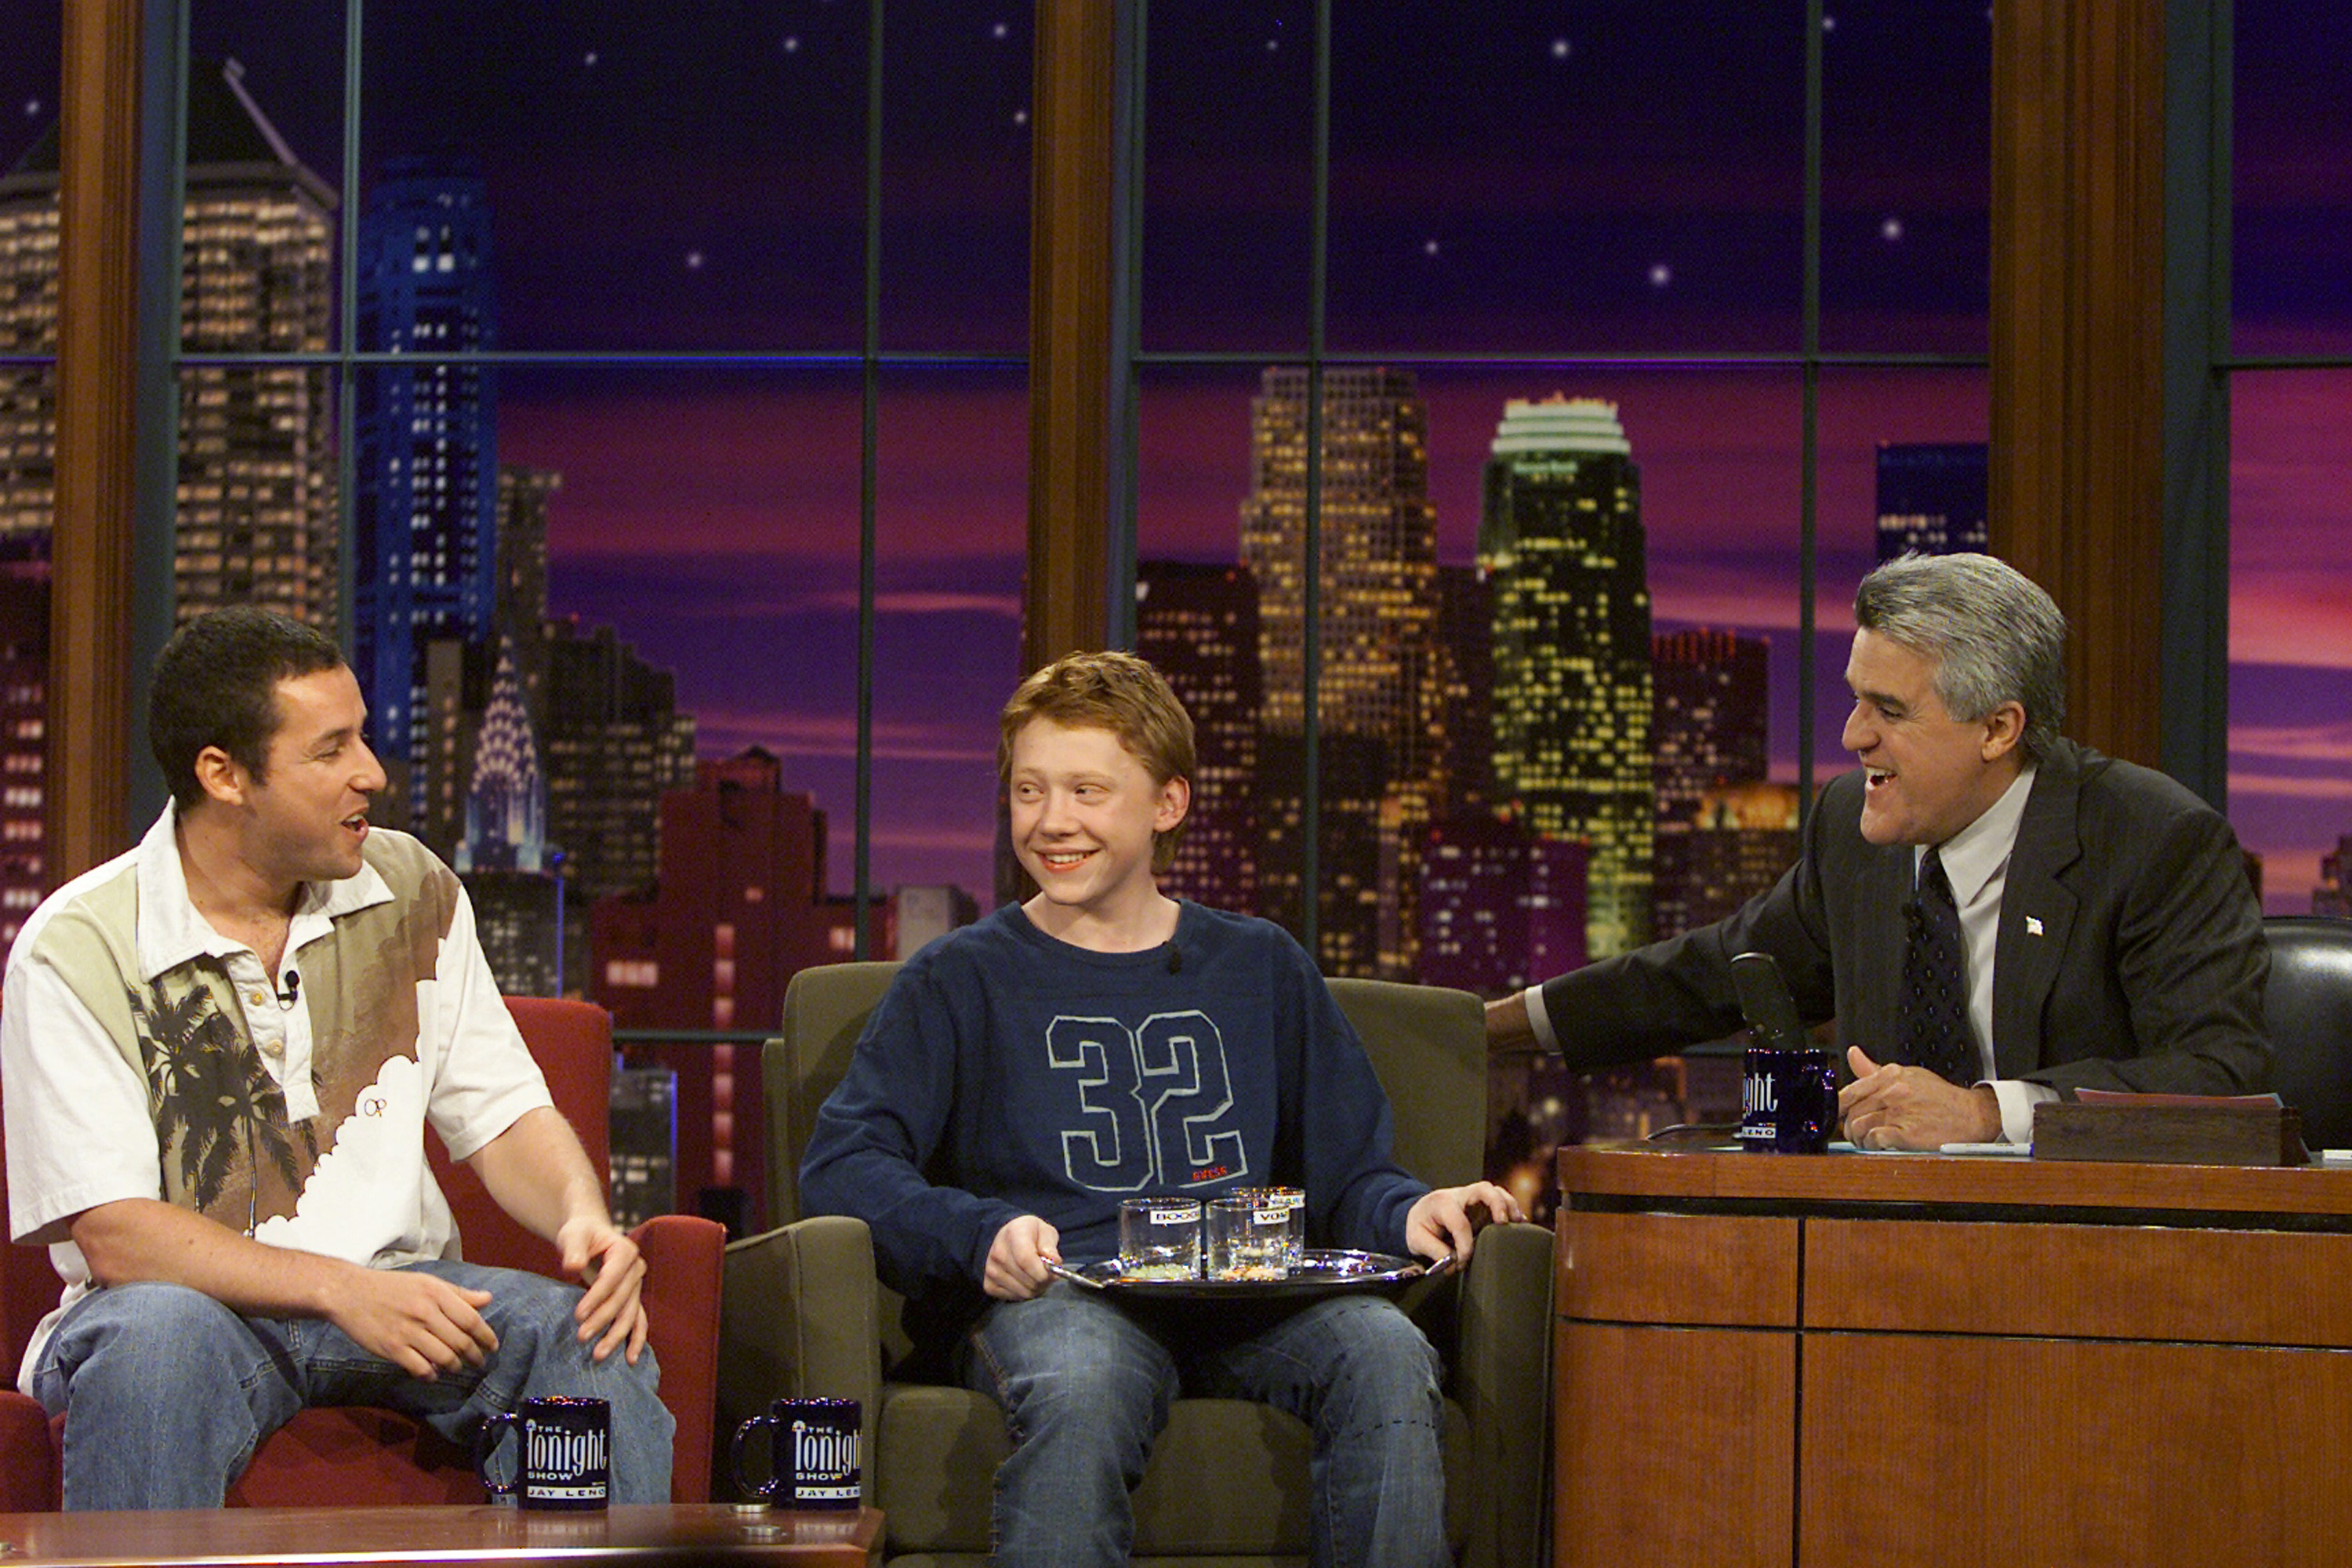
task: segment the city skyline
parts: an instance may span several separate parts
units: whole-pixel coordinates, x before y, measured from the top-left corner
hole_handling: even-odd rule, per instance
[[[619,627],[646,660],[675,671],[708,756],[765,743],[829,813],[835,880],[847,876],[857,410],[853,373],[796,369],[704,374],[587,369],[509,374],[500,391],[500,458],[565,477],[551,507],[550,597],[560,612]],[[802,146],[831,160],[847,144],[819,121],[858,117],[840,65],[784,112],[799,140],[719,139],[716,109],[651,92],[647,44],[570,20],[524,60],[513,104],[436,76],[443,51],[404,47],[448,16],[372,18],[380,71],[367,141],[386,158],[426,137],[415,107],[439,105],[431,132],[475,134],[502,227],[517,234],[512,342],[693,346],[722,330],[761,342],[820,342],[855,313],[833,283],[793,289],[745,270],[745,240],[772,227],[808,269],[856,198],[834,170],[777,195],[744,172]],[[1648,188],[1696,205],[1692,224],[1622,247],[1640,275],[1580,313],[1547,298],[1553,342],[1660,347],[1721,327],[1714,342],[1786,342],[1788,268],[1745,298],[1717,276],[1762,229],[1697,220],[1743,179],[1777,212],[1790,187],[1780,131],[1698,121],[1685,141],[1605,149],[1596,174],[1545,174],[1528,145],[1556,160],[1600,147],[1598,129],[1515,148],[1526,181],[1498,180],[1471,132],[1372,127],[1343,103],[1338,214],[1368,256],[1422,219],[1424,235],[1339,286],[1347,335],[1421,349],[1480,344],[1513,326],[1506,290],[1528,279],[1492,243],[1539,193],[1571,188],[1622,241]],[[887,373],[875,880],[989,883],[994,708],[1015,679],[1027,458],[1020,368],[980,364]],[[1641,450],[1656,624],[1772,635],[1775,774],[1793,768],[1799,396],[1793,370],[1418,367],[1429,415],[1429,489],[1441,563],[1470,559],[1478,460],[1506,403],[1559,393],[1615,401]],[[2298,372],[2235,377],[2231,813],[2278,888],[2305,888],[2352,811],[2352,597],[2346,573],[2347,374]],[[1949,233],[1977,222],[1965,155],[1925,153],[1916,133],[1877,174],[1858,162],[1856,128],[1888,116],[1898,86],[1955,101],[1978,65],[1927,60],[1954,23],[1928,17],[1913,53],[1857,13],[1835,46],[1878,52],[1832,153],[1832,330],[1981,347],[1981,256]],[[972,239],[972,264],[924,297],[900,262],[889,274],[897,333],[1018,354],[1025,291],[1004,247],[1026,243],[1021,130],[1028,19],[1009,13],[1008,31],[894,6],[894,64],[919,73],[952,49],[971,55],[947,101],[977,176],[951,197],[931,172],[951,160],[906,163],[891,255],[908,256],[916,228]],[[1827,371],[1823,375],[1816,759],[1833,772],[1846,596],[1870,558],[1872,457],[1880,442],[1984,439],[1981,371]],[[2282,348],[2340,342],[2343,310],[2277,237],[2307,214],[2330,146],[2305,92],[2242,93],[2240,184],[2259,198],[2240,228],[2240,342]],[[1146,373],[1141,554],[1210,563],[1232,560],[1235,509],[1245,491],[1247,370]],[[340,24],[264,5],[245,17],[199,6],[196,45],[235,54],[298,148],[331,148],[340,54]],[[1571,28],[1474,41],[1495,81],[1591,93],[1639,28],[1607,6]],[[1234,148],[1229,139],[1152,165],[1181,215],[1146,301],[1200,313],[1182,263]],[[1297,70],[1297,34],[1271,25],[1224,47],[1157,29],[1155,71],[1218,62],[1256,125],[1282,82],[1242,72]],[[780,6],[760,58],[794,73],[822,66],[862,22],[856,7]],[[654,101],[679,119],[674,143],[728,153],[692,168],[659,224],[629,209],[660,204],[644,179]],[[2278,16],[2242,5],[2240,68],[2276,69]],[[593,276],[626,311],[580,314],[562,289]],[[1675,161],[1696,149],[1723,154],[1721,176],[1693,184]],[[1932,166],[1894,215],[1866,195]],[[1647,127],[1684,101],[1666,79],[1658,109],[1600,126]],[[41,123],[27,89],[22,137],[0,139],[9,160]],[[558,107],[565,135],[511,122]],[[551,220],[567,200],[598,216],[590,227]],[[749,50],[716,68],[728,83],[750,80]],[[1365,46],[1343,27],[1344,65]],[[704,46],[696,22],[676,47]]]

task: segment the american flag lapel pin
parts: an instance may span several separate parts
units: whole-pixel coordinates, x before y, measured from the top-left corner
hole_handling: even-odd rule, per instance
[[[2028,935],[2040,936],[2044,934],[2044,929],[2042,921],[2037,917],[2028,915],[2025,919],[2025,928]]]

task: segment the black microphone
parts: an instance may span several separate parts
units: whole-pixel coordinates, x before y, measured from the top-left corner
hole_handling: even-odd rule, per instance
[[[289,972],[285,977],[285,989],[277,993],[277,998],[279,1002],[282,1009],[290,1010],[299,999],[300,979],[299,972]]]
[[[1181,973],[1181,951],[1171,942],[1167,964],[1167,973],[1172,976]]]

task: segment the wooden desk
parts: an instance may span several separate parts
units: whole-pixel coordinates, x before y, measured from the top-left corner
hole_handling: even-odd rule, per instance
[[[603,1512],[530,1511],[494,1505],[168,1510],[127,1512],[0,1514],[0,1566],[116,1563],[142,1568],[327,1561],[341,1563],[460,1564],[522,1561],[535,1567],[573,1563],[621,1564],[630,1568],[680,1568],[713,1562],[789,1564],[793,1568],[862,1568],[880,1561],[883,1515],[870,1508],[855,1512],[740,1511],[725,1505],[619,1505]]]
[[[2352,1168],[2269,1169],[2043,1163],[2011,1158],[1675,1152],[1625,1147],[1561,1151],[1556,1406],[1556,1563],[2352,1563],[2352,1512],[2339,1501],[2352,1444]]]

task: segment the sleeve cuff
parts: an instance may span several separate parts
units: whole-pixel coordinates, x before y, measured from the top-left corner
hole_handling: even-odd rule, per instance
[[[1555,1054],[1559,1048],[1557,1037],[1549,1020],[1543,995],[1543,987],[1539,984],[1528,988],[1522,994],[1531,1032],[1543,1051]]]
[[[2032,1141],[2034,1106],[2061,1099],[2060,1091],[2048,1086],[2023,1080],[1996,1080],[1991,1082],[2000,1107],[2004,1142],[2018,1145],[2028,1145]]]

